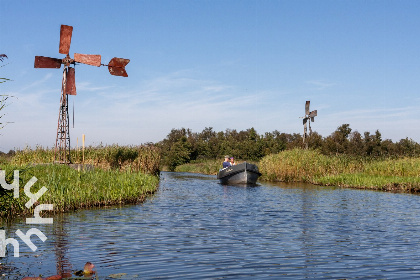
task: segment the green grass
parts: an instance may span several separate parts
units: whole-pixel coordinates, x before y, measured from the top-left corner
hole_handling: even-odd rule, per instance
[[[0,217],[4,218],[8,218],[25,215],[33,213],[33,208],[27,209],[24,204],[29,200],[24,193],[24,186],[34,175],[38,180],[31,188],[31,193],[36,193],[43,185],[49,190],[38,200],[39,204],[54,204],[54,213],[70,211],[78,209],[91,207],[140,202],[148,195],[156,191],[159,180],[158,176],[136,172],[131,172],[127,171],[94,169],[90,171],[78,171],[71,168],[66,165],[60,165],[50,164],[25,167],[8,164],[0,166],[2,171],[6,169],[7,179],[10,184],[13,180],[13,170],[20,169],[20,194],[18,199],[14,199],[11,191],[3,193],[0,197],[1,200]],[[50,215],[51,211],[43,211],[45,215]]]
[[[420,191],[420,177],[410,177],[390,176],[370,175],[362,173],[356,173],[354,174],[345,174],[315,178],[313,182],[314,184],[323,185],[339,186],[356,188],[367,189],[372,189],[388,191],[418,192]]]
[[[199,173],[213,175],[217,174],[217,173],[222,166],[222,161],[220,160],[205,160],[203,161],[197,161],[177,166],[175,170],[177,172],[184,172]]]
[[[358,158],[344,155],[330,156],[326,156],[317,151],[309,150],[294,149],[282,152],[278,154],[264,157],[259,164],[260,171],[263,175],[262,180],[290,182],[305,182],[322,185],[329,185],[349,187],[411,192],[420,192],[420,158],[382,159],[382,160],[363,158]]]
[[[13,170],[20,170],[20,194],[19,199],[14,199],[10,192],[0,188],[0,218],[8,218],[33,213],[33,209],[28,209],[24,206],[28,199],[24,193],[23,189],[26,183],[34,176],[39,180],[31,189],[31,193],[35,193],[43,186],[49,189],[39,200],[39,204],[54,204],[54,212],[64,212],[84,208],[109,205],[131,203],[142,201],[149,194],[154,192],[158,185],[158,177],[161,154],[159,150],[153,146],[123,146],[113,145],[111,146],[86,147],[84,155],[84,163],[95,166],[94,170],[84,171],[77,171],[66,165],[53,164],[54,160],[54,149],[46,149],[39,147],[33,150],[29,149],[19,150],[12,158],[3,156],[0,160],[0,170],[6,170],[8,183],[13,181]],[[82,150],[74,149],[71,152],[72,163],[83,163]],[[49,216],[50,211],[45,211]]]

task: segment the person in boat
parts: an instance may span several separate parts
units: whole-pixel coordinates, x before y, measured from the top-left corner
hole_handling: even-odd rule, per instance
[[[229,160],[229,156],[227,154],[224,159],[223,165],[222,163],[223,168],[226,168],[231,166],[231,164]]]
[[[231,166],[236,165],[234,158],[235,157],[231,157],[230,160],[230,162]]]

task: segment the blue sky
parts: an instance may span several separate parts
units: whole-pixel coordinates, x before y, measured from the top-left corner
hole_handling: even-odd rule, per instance
[[[302,118],[306,99],[311,101],[311,110],[317,109],[319,113],[311,127],[326,138],[341,124],[348,123],[353,130],[375,132],[378,128],[384,139],[398,140],[408,137],[420,143],[420,24],[420,1],[198,1],[32,1],[0,0],[0,52],[9,55],[0,69],[0,76],[14,80],[0,85],[0,93],[15,96],[4,111],[3,120],[12,122],[0,131],[0,151],[37,145],[53,147],[55,143],[62,70],[33,68],[35,55],[63,58],[58,52],[60,24],[74,26],[70,53],[102,54],[102,63],[107,63],[113,56],[131,59],[127,66],[128,78],[111,76],[106,68],[78,64],[76,68],[77,96],[70,96],[70,105],[75,107],[75,127],[70,129],[72,145],[85,133],[87,145],[108,144],[134,145],[162,140],[172,129],[184,127],[200,133],[205,127],[212,127],[217,131],[232,129],[242,130],[254,127],[260,134],[276,130],[288,133],[303,133]]]

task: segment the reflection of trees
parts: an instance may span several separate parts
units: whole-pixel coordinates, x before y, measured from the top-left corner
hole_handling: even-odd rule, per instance
[[[316,245],[322,237],[322,235],[326,234],[325,229],[320,220],[323,213],[319,207],[320,197],[321,193],[313,186],[302,184],[301,186],[301,221],[300,225],[301,229],[301,235],[298,237],[301,243],[301,249],[303,260],[302,266],[305,268],[303,273],[309,278],[313,275],[311,271],[313,266],[321,264],[325,262],[324,256],[320,253],[319,249]]]
[[[314,204],[317,200],[316,197],[317,193],[311,188],[307,188],[303,186],[301,192],[302,209],[301,234],[302,246],[302,250],[306,256],[311,256],[311,248],[314,241],[314,238],[316,235],[315,229],[316,225],[316,220],[315,216],[316,214],[314,210]]]
[[[56,262],[57,274],[64,277],[71,276],[72,271],[72,267],[70,261],[66,255],[69,248],[69,245],[67,233],[65,229],[65,215],[60,214],[55,216],[54,217],[54,234],[55,238],[54,245],[56,258]]]

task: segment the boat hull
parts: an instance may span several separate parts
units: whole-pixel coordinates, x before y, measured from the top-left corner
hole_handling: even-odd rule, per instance
[[[240,164],[236,165],[220,170],[217,176],[221,184],[256,184],[257,180],[261,175],[256,165],[244,162]]]

